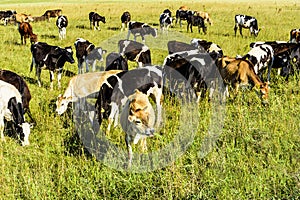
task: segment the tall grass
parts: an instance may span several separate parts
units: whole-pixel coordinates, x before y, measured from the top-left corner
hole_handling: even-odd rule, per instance
[[[226,103],[224,125],[213,149],[203,158],[199,154],[213,119],[213,104],[205,98],[198,105],[199,120],[193,141],[183,155],[162,168],[145,173],[134,173],[116,170],[104,164],[86,151],[82,145],[72,120],[72,111],[62,116],[55,115],[55,101],[58,94],[63,93],[70,78],[69,74],[77,74],[77,64],[66,63],[65,70],[72,73],[64,74],[62,81],[62,89],[58,89],[56,83],[53,91],[49,91],[49,75],[47,71],[42,71],[43,86],[38,88],[34,72],[28,72],[31,61],[30,45],[21,45],[20,37],[15,25],[4,26],[0,25],[2,49],[0,56],[1,68],[12,70],[23,76],[29,85],[32,95],[31,110],[38,123],[32,130],[30,137],[31,146],[20,147],[15,140],[7,137],[5,142],[0,142],[0,199],[150,199],[298,199],[300,192],[300,166],[299,103],[300,97],[298,79],[291,77],[288,83],[274,73],[272,75],[269,106],[262,106],[254,91],[245,91],[228,99]],[[66,2],[21,4],[20,1],[1,1],[0,9],[14,9],[18,12],[40,16],[48,9],[61,8],[70,21],[67,31],[67,39],[60,41],[54,18],[49,22],[32,23],[34,33],[38,34],[39,40],[54,45],[74,47],[73,42],[79,37],[85,38],[97,45],[104,44],[110,38],[126,37],[126,32],[120,34],[120,15],[127,10],[132,14],[133,20],[147,22],[157,28],[159,14],[167,7],[174,13],[181,4],[185,4],[192,9],[209,11],[215,24],[208,27],[207,35],[197,32],[195,27],[193,33],[187,33],[185,21],[182,28],[177,25],[170,30],[169,36],[160,34],[157,39],[146,37],[146,44],[150,46],[152,59],[155,64],[161,64],[167,53],[162,41],[182,34],[181,40],[200,38],[215,42],[221,46],[225,54],[232,56],[245,54],[249,49],[250,42],[269,40],[288,40],[290,30],[299,26],[297,18],[300,8],[299,4],[293,1],[283,3],[270,1],[256,1],[249,3],[245,1],[214,1],[189,2],[175,1],[157,1],[125,2],[120,1]],[[149,153],[165,146],[175,138],[180,116],[180,108],[175,107],[175,103],[165,100],[164,105],[166,118],[163,127],[156,137],[148,140]],[[238,13],[252,15],[256,17],[262,30],[257,38],[250,37],[248,31],[244,30],[244,37],[234,37],[234,15]],[[89,11],[96,11],[106,17],[107,23],[101,25],[101,31],[93,31],[89,29],[88,15]],[[117,127],[107,138],[121,149],[125,150],[124,133]],[[105,46],[113,50],[117,46]],[[138,145],[133,151],[140,152]],[[135,67],[135,63],[130,63],[130,67]]]

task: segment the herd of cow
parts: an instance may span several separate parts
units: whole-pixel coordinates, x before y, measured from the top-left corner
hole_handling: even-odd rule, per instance
[[[78,65],[78,75],[72,77],[64,94],[58,97],[56,103],[56,112],[60,115],[66,111],[70,102],[75,102],[80,99],[92,96],[97,99],[94,109],[96,113],[91,119],[91,123],[97,122],[100,127],[104,118],[108,120],[106,134],[110,132],[112,125],[117,126],[119,116],[121,116],[121,125],[126,134],[125,139],[129,155],[129,165],[131,164],[132,156],[131,142],[135,144],[141,139],[145,150],[146,146],[145,138],[154,135],[154,126],[159,127],[162,121],[163,95],[168,92],[192,101],[199,101],[209,88],[209,99],[213,96],[218,88],[218,83],[222,82],[226,87],[221,87],[221,97],[229,96],[228,86],[232,85],[236,94],[241,86],[250,85],[255,88],[263,103],[267,103],[272,69],[280,69],[280,74],[288,80],[288,76],[300,69],[300,29],[290,30],[290,41],[271,41],[251,43],[249,52],[245,55],[233,57],[223,55],[223,50],[219,45],[209,41],[195,38],[188,43],[177,41],[169,41],[167,45],[168,54],[164,59],[162,66],[153,65],[151,61],[151,50],[145,43],[145,35],[151,35],[157,38],[157,30],[145,23],[132,21],[129,12],[124,12],[121,17],[122,31],[127,27],[128,31],[127,38],[118,42],[119,52],[111,52],[107,54],[106,50],[95,46],[92,42],[79,37],[74,43]],[[34,121],[29,108],[29,103],[31,96],[28,86],[22,77],[11,71],[0,70],[0,94],[10,94],[8,95],[0,95],[0,127],[1,139],[4,140],[4,121],[10,122],[23,146],[29,144],[30,123],[26,122],[23,114],[27,113],[33,123]],[[50,88],[53,89],[54,71],[58,72],[57,79],[59,88],[63,69],[66,62],[75,63],[71,46],[63,48],[38,41],[27,18],[23,18],[25,21],[19,23],[19,29],[22,39],[27,33],[32,42],[31,46],[32,60],[30,70],[35,66],[39,87],[41,84],[40,74],[42,69],[48,69],[50,73]],[[182,24],[181,20],[187,20],[187,30],[192,30],[192,26],[198,26],[200,33],[200,28],[206,33],[205,23],[212,25],[212,21],[208,13],[191,11],[183,7],[176,11],[176,23]],[[256,37],[259,32],[257,20],[253,17],[242,15],[235,15],[235,35],[238,27],[242,36],[242,28],[249,28],[251,33]],[[68,21],[67,17],[61,14],[61,10],[48,10],[43,16],[48,19],[52,17],[57,17],[56,24],[59,29],[60,40],[65,38]],[[170,9],[165,9],[159,18],[160,27],[163,32],[168,30],[173,21]],[[105,18],[94,12],[89,12],[90,28],[100,29],[99,22],[105,23]],[[104,71],[96,72],[96,60],[102,61],[106,54],[106,66]],[[15,10],[8,13],[0,13],[1,19],[6,23],[16,15]],[[137,62],[137,69],[128,70],[128,60]],[[157,115],[155,116],[153,108],[148,99],[151,95],[156,105]],[[143,43],[136,42],[136,36],[141,36]],[[130,34],[134,34],[134,40],[129,40]],[[267,69],[267,79],[262,76]],[[82,69],[85,62],[86,70]]]

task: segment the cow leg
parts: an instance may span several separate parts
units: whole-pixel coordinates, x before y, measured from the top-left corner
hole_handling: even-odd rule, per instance
[[[127,40],[129,40],[130,35],[131,31],[129,29],[127,35]]]
[[[41,69],[39,65],[36,65],[36,75],[38,80],[38,84],[40,88],[41,86],[41,78],[40,77],[41,73]]]
[[[58,87],[60,90],[61,86],[61,81],[62,73],[62,69],[59,69],[57,76],[58,82]],[[54,78],[54,77],[53,76],[53,78]]]
[[[97,29],[100,30],[99,20],[98,22],[97,20]]]
[[[89,72],[89,62],[87,58],[85,61],[86,68],[86,72]]]
[[[112,124],[115,118],[119,111],[118,110],[118,106],[115,102],[111,102],[111,110],[110,114],[108,118],[108,124],[106,132],[107,136],[109,134],[111,127]]]
[[[127,168],[131,168],[131,166],[133,155],[132,148],[130,144],[131,143],[130,136],[127,134],[126,133],[125,140],[128,152],[128,164]]]
[[[95,72],[96,70],[96,60],[94,60],[92,64],[92,71]]]
[[[144,43],[145,43],[145,39],[144,35],[141,35],[142,41]],[[136,42],[136,39],[135,40]]]
[[[235,36],[236,36],[237,29],[238,29],[237,25],[236,24],[234,28]]]
[[[125,23],[122,23],[121,31],[125,30]]]
[[[1,141],[5,142],[3,141],[5,141],[4,132],[4,126],[5,128],[4,119],[4,115],[1,113],[0,116],[0,137]],[[0,111],[1,112],[2,112],[4,111]]]
[[[50,74],[50,89],[53,90],[53,82],[54,76],[54,72],[49,70]]]
[[[242,27],[240,26],[239,28],[240,34],[243,38],[242,30]]]
[[[141,141],[141,145],[142,149],[141,150],[143,153],[147,151],[147,145],[146,138],[142,138]]]

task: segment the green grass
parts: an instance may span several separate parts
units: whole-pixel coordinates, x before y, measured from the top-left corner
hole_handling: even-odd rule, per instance
[[[202,158],[199,154],[213,122],[222,122],[221,115],[214,116],[213,104],[204,99],[199,104],[196,117],[185,124],[186,135],[179,135],[180,121],[184,121],[186,116],[179,115],[181,108],[167,98],[165,102],[165,122],[157,136],[148,140],[149,153],[154,153],[174,141],[174,151],[184,154],[167,165],[153,171],[142,173],[119,171],[105,164],[89,154],[82,146],[74,127],[71,115],[55,116],[55,101],[58,94],[63,93],[70,78],[65,74],[62,79],[62,89],[58,89],[55,80],[53,92],[49,90],[49,71],[42,71],[43,87],[38,88],[34,72],[28,72],[31,61],[30,45],[20,45],[20,37],[15,25],[6,26],[0,25],[1,39],[0,65],[2,69],[9,69],[23,76],[29,85],[32,96],[31,110],[38,123],[32,130],[30,137],[31,146],[22,147],[13,139],[6,137],[6,142],[0,142],[0,199],[296,199],[300,198],[300,150],[299,117],[300,106],[299,81],[295,78],[291,77],[288,83],[276,75],[276,70],[272,75],[269,105],[263,107],[254,91],[246,91],[228,99],[224,111],[224,125],[212,151]],[[269,40],[289,40],[289,30],[297,28],[300,6],[296,1],[276,2],[266,0],[249,3],[245,1],[202,1],[198,3],[194,1],[187,2],[177,1],[142,1],[138,2],[112,1],[54,1],[50,3],[43,1],[16,1],[1,1],[0,10],[14,9],[18,12],[40,16],[48,9],[61,8],[64,14],[68,16],[70,24],[67,30],[67,39],[60,42],[54,18],[49,22],[32,23],[34,33],[38,34],[39,40],[55,45],[74,47],[74,41],[79,37],[87,39],[97,45],[102,45],[108,50],[116,50],[116,44],[108,41],[126,37],[126,32],[120,33],[120,15],[127,10],[132,14],[133,20],[146,22],[150,24],[158,24],[159,14],[167,7],[174,13],[180,5],[185,4],[190,8],[208,11],[212,16],[215,26],[208,26],[208,35],[199,34],[194,27],[194,33],[186,33],[186,21],[182,28],[178,26],[171,29],[168,36],[160,34],[156,39],[147,36],[146,43],[150,47],[153,63],[160,65],[167,54],[166,41],[174,38],[188,42],[193,38],[200,38],[215,42],[221,46],[225,54],[232,56],[245,54],[249,49],[250,42]],[[242,31],[246,37],[234,36],[234,15],[240,13],[256,16],[262,30],[257,38],[250,37],[247,30]],[[96,11],[105,16],[108,23],[101,25],[102,31],[93,31],[89,29],[88,15],[89,11]],[[124,132],[117,128],[106,138],[125,152]],[[178,136],[182,136],[179,141],[186,141],[194,137],[186,152],[178,143]],[[66,63],[65,69],[77,74],[77,63],[72,64]],[[188,131],[197,120],[197,130],[194,135]],[[140,150],[138,144],[134,149],[137,154]],[[130,62],[130,67],[135,67],[135,63]]]

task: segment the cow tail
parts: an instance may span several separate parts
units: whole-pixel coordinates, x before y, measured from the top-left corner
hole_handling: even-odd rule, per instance
[[[32,72],[34,62],[35,62],[34,58],[32,56],[32,61],[30,67],[30,72]]]

